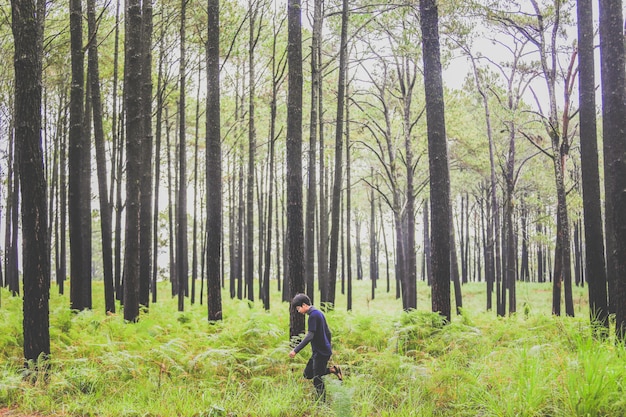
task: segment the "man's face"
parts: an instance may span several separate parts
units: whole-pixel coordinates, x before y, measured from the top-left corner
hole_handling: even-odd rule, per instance
[[[309,308],[309,306],[305,303],[304,303],[300,306],[296,306],[296,311],[301,314],[305,314],[308,312]]]

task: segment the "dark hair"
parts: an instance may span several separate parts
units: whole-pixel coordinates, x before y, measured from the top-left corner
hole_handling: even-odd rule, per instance
[[[306,294],[300,293],[295,296],[294,297],[292,301],[292,306],[294,307],[298,307],[303,305],[304,304],[311,305],[311,300]]]

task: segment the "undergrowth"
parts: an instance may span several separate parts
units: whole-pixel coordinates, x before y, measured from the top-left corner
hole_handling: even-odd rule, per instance
[[[104,315],[95,293],[93,311],[70,312],[67,296],[51,295],[51,358],[45,371],[23,367],[21,300],[4,294],[0,317],[0,406],[51,416],[203,417],[214,416],[608,416],[626,415],[624,349],[611,338],[594,340],[584,304],[579,303],[576,319],[549,316],[550,294],[538,284],[519,284],[518,297],[525,305],[523,313],[498,319],[493,312],[483,312],[484,294],[481,283],[464,285],[465,306],[449,325],[425,308],[404,313],[392,294],[381,293],[374,300],[367,299],[368,283],[357,283],[353,311],[347,312],[342,301],[326,313],[333,335],[334,355],[331,361],[343,367],[344,383],[327,376],[327,402],[317,402],[312,384],[301,377],[310,349],[290,360],[288,304],[279,302],[279,293],[274,294],[270,313],[259,304],[223,298],[224,320],[215,324],[207,322],[205,305],[186,306],[186,312],[178,312],[176,299],[159,301],[142,314],[138,324],[125,324],[121,315]],[[428,299],[428,287],[420,286],[418,299]],[[580,300],[585,290],[576,289]]]

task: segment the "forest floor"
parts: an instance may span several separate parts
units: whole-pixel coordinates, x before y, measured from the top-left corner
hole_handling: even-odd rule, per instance
[[[42,417],[41,415],[35,414],[23,414],[16,410],[14,410],[7,408],[0,408],[0,417]]]

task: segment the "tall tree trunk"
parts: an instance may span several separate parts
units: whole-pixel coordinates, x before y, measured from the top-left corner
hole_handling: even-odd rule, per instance
[[[238,186],[238,201],[237,199],[238,214],[236,220],[237,235],[236,248],[236,252],[237,256],[236,260],[237,282],[237,299],[242,300],[244,296],[244,260],[244,247],[245,235],[244,230],[245,212],[244,189],[244,182],[243,163],[240,159],[239,163]]]
[[[285,270],[282,266],[286,264],[286,257],[281,254],[282,243],[286,241],[284,222],[285,217],[284,200],[285,190],[284,182],[278,180],[278,176],[276,176],[275,184],[276,194],[275,199],[276,210],[275,223],[276,237],[275,241],[276,251],[276,261],[277,290],[282,293],[283,297],[281,298],[284,302],[289,300],[285,298],[284,285],[280,285],[285,281],[285,274],[280,272]]]
[[[177,242],[176,242],[174,218],[175,216],[174,212],[175,206],[173,194],[175,194],[176,187],[173,171],[175,171],[173,160],[175,158],[172,154],[171,133],[171,124],[168,107],[166,106],[165,110],[166,118],[166,136],[167,182],[167,202],[168,211],[167,215],[168,223],[168,239],[169,243],[168,247],[170,279],[171,285],[171,294],[173,298],[178,292],[176,258],[175,260]]]
[[[414,164],[412,129],[415,124],[411,117],[411,106],[414,86],[417,78],[417,65],[412,63],[410,59],[404,57],[402,67],[398,66],[399,81],[401,85],[403,108],[403,131],[405,146],[406,170],[406,204],[405,208],[406,228],[406,249],[405,253],[406,267],[405,271],[406,287],[406,308],[413,309],[417,309],[417,291],[416,287],[417,273],[416,247],[415,236],[415,209]],[[413,71],[410,70],[413,65]]]
[[[256,83],[255,66],[255,58],[254,53],[256,42],[255,29],[257,14],[257,5],[254,0],[249,0],[249,47],[248,52],[249,66],[248,137],[248,165],[246,185],[246,213],[245,254],[244,258],[245,262],[244,273],[248,301],[254,301],[254,196],[256,161],[256,137],[255,114],[255,96],[256,92],[255,87]]]
[[[430,287],[432,284],[432,253],[431,248],[430,229],[429,212],[430,212],[428,199],[424,200],[423,221],[423,233],[424,255],[424,270],[425,268],[424,279]]]
[[[53,149],[52,154],[45,163],[48,168],[47,176],[48,180],[48,188],[47,193],[48,197],[48,241],[55,250],[55,263],[58,262],[58,241],[53,240],[56,236],[56,230],[58,230],[57,213],[59,189],[59,172],[60,168],[59,161],[59,155],[60,145],[64,127],[64,117],[65,89],[62,85],[58,94],[59,102],[54,123],[54,132],[51,145]],[[2,268],[0,263],[0,288],[3,284]],[[51,271],[54,270],[51,263]],[[46,121],[41,121],[44,125]],[[1,186],[0,188],[0,196],[1,194]],[[44,142],[44,147],[47,146]],[[0,218],[2,217],[0,212]]]
[[[48,225],[45,176],[41,135],[42,77],[42,37],[46,3],[32,0],[13,0],[11,4],[12,8],[12,26],[15,49],[14,55],[15,85],[15,133],[16,155],[19,161],[19,178],[22,185],[22,226],[23,230],[22,255],[24,260],[23,279],[24,285],[23,316],[24,358],[28,361],[36,361],[47,358],[50,352],[49,313],[50,253],[48,238]]]
[[[390,287],[391,283],[390,282],[390,266],[389,253],[386,234],[386,230],[385,223],[383,218],[382,203],[379,198],[379,204],[378,211],[380,219],[379,224],[380,222],[380,233],[383,238],[383,244],[385,256],[386,272],[386,290],[388,294],[391,290]]]
[[[317,203],[317,195],[316,191],[317,183],[317,154],[316,150],[318,139],[318,132],[320,128],[319,105],[320,94],[321,64],[320,59],[321,55],[322,17],[322,0],[314,0],[314,9],[311,54],[311,107],[309,131],[308,176],[307,196],[305,230],[305,258],[306,292],[313,303],[315,300],[315,218]],[[323,158],[323,154],[320,150],[320,158]]]
[[[335,294],[337,274],[337,265],[340,223],[340,211],[343,163],[342,164],[343,147],[345,99],[345,93],[347,69],[347,48],[348,26],[348,0],[342,0],[342,12],[341,37],[339,59],[339,70],[337,94],[336,131],[335,132],[335,160],[332,202],[331,225],[329,264],[328,287],[322,291],[322,303],[327,302],[331,308],[335,303]]]
[[[616,320],[616,335],[622,343],[626,337],[626,218],[626,196],[623,191],[626,187],[626,151],[624,141],[626,130],[626,105],[625,90],[626,84],[622,5],[622,0],[600,0],[599,14],[600,18],[600,46],[602,89],[602,100],[605,170],[606,220],[609,288],[610,300],[610,308],[615,308]]]
[[[462,306],[462,298],[461,283],[458,265],[458,259],[455,241],[455,231],[452,213],[450,213],[450,223],[449,227],[450,233],[450,261],[451,279],[454,285],[454,289],[456,312],[459,316],[461,314]]]
[[[522,242],[521,255],[520,278],[521,281],[528,282],[530,281],[529,256],[528,244],[529,240],[528,227],[528,209],[526,204],[524,200],[522,200],[521,205],[521,211],[520,215]]]
[[[152,48],[153,14],[152,0],[142,0],[142,21],[143,25],[142,42],[142,83],[141,81],[143,135],[141,147],[142,167],[141,177],[140,218],[140,304],[147,307],[150,300],[150,292],[152,255],[152,186],[153,172],[152,168],[153,150],[152,119]]]
[[[370,207],[370,237],[369,241],[370,251],[370,260],[369,264],[371,285],[372,289],[371,294],[371,299],[374,299],[377,280],[376,271],[376,267],[378,263],[376,248],[377,243],[376,240],[376,208],[374,194],[373,190],[369,193]],[[360,241],[359,237],[360,222],[357,218],[357,241]]]
[[[186,52],[185,48],[186,14],[186,10],[187,0],[181,0],[180,52],[179,80],[180,84],[179,109],[179,136],[178,140],[179,144],[178,188],[176,214],[176,260],[178,283],[178,311],[184,311],[184,300],[186,293],[188,278],[187,208],[187,199],[186,126]]]
[[[516,254],[514,238],[513,202],[514,188],[515,184],[513,169],[513,165],[515,162],[515,141],[511,133],[510,145],[513,153],[509,159],[509,167],[507,171],[510,175],[507,179],[507,189],[506,198],[504,204],[504,229],[503,233],[504,243],[504,273],[501,288],[501,293],[499,315],[503,317],[506,313],[507,301],[509,302],[509,313],[515,313],[516,307],[512,302],[515,285],[515,266]],[[509,296],[507,300],[507,290]]]
[[[164,76],[164,69],[163,69],[165,53],[165,44],[164,40],[165,34],[165,25],[162,25],[159,42],[159,57],[157,79],[157,91],[155,145],[154,184],[154,190],[153,194],[154,202],[153,218],[152,251],[155,257],[152,267],[152,284],[151,288],[152,294],[152,303],[157,302],[158,296],[158,290],[157,286],[158,276],[158,263],[156,259],[156,254],[158,254],[159,240],[159,218],[160,184],[161,150],[164,101],[165,92],[167,85],[167,81]]]
[[[195,121],[194,147],[193,188],[193,214],[192,237],[192,256],[191,279],[191,305],[195,304],[196,290],[196,282],[198,275],[198,218],[199,178],[199,137],[200,115],[200,104],[201,100],[200,93],[202,66],[199,58],[198,60],[198,80],[196,98]]]
[[[8,242],[7,271],[9,289],[13,295],[18,295],[20,292],[18,249],[19,242],[18,238],[20,205],[19,198],[21,188],[19,178],[20,173],[19,160],[19,156],[17,153],[17,139],[13,133],[11,151],[13,156],[9,158],[11,169],[10,178],[12,178],[11,192],[7,198],[8,202],[7,206],[10,207],[10,213],[7,217],[7,238]],[[14,129],[18,126],[15,124]]]
[[[64,285],[67,273],[67,245],[67,157],[67,135],[68,131],[67,120],[67,96],[64,92],[64,114],[62,124],[63,127],[59,142],[59,195],[57,204],[58,208],[58,224],[57,233],[58,249],[56,267],[56,278],[59,289],[59,294],[64,294]]]
[[[286,64],[282,59],[277,59],[277,52],[279,28],[285,20],[281,20],[278,26],[274,21],[274,34],[272,46],[272,93],[270,107],[269,157],[268,202],[266,221],[267,227],[265,249],[264,269],[263,273],[264,307],[266,310],[270,310],[270,276],[271,264],[273,227],[272,227],[274,204],[276,198],[275,187],[276,178],[275,171],[275,143],[278,137],[276,130],[277,109],[279,88],[284,79]],[[278,237],[278,227],[275,228],[276,232]],[[279,283],[281,277],[277,274]]]
[[[95,0],[88,0],[87,6],[88,10],[88,22],[90,37],[88,61],[89,80],[91,95],[95,144],[101,224],[101,234],[102,254],[104,278],[105,312],[115,313],[115,298],[113,280],[112,226],[112,210],[108,198],[108,189],[107,180],[104,130],[103,126],[98,54],[96,11]]]
[[[90,162],[91,158],[89,136],[84,131],[84,61],[82,31],[82,0],[70,0],[70,22],[72,81],[70,100],[69,164],[69,209],[70,231],[71,273],[71,308],[77,310],[91,309],[92,304],[91,287],[91,194],[90,190],[91,178]]]
[[[288,0],[288,78],[287,125],[286,153],[287,171],[287,253],[289,292],[290,298],[304,291],[304,247],[302,177],[302,162],[301,158],[302,146],[302,86],[303,82],[302,69],[301,10],[300,0]],[[293,308],[290,308],[290,337],[296,336],[304,332],[304,317]]]
[[[475,83],[481,98],[485,115],[486,130],[489,146],[490,176],[490,192],[488,195],[491,201],[485,206],[490,208],[493,215],[487,218],[487,226],[485,244],[485,278],[487,290],[487,310],[492,309],[492,296],[494,283],[501,276],[501,257],[499,233],[500,229],[500,218],[497,194],[496,166],[493,133],[491,122],[491,111],[487,94],[481,73],[476,63],[476,59],[470,55]]]
[[[599,174],[596,115],[595,86],[594,41],[593,9],[591,0],[577,0],[578,28],[579,91],[581,164],[584,224],[585,258],[585,274],[588,283],[590,314],[592,324],[600,326],[599,330],[608,331],[608,303],[604,237],[602,222],[601,196]]]
[[[236,177],[234,167],[234,163],[235,157],[233,157],[232,172],[231,178],[228,182],[228,204],[231,208],[228,221],[229,226],[229,252],[230,274],[229,273],[230,283],[229,287],[230,291],[230,298],[232,299],[236,297],[237,265],[236,242],[237,237],[236,224],[235,196],[236,192]]]
[[[450,293],[450,235],[449,230],[450,208],[450,188],[444,110],[442,72],[440,57],[438,21],[438,10],[436,0],[420,0],[420,11],[423,42],[424,75],[427,121],[431,200],[431,230],[433,279],[432,292],[432,312],[438,312],[450,322],[451,318]]]
[[[126,218],[126,232],[125,239],[123,299],[124,303],[124,319],[129,322],[136,322],[139,318],[139,301],[140,282],[139,278],[140,240],[140,188],[142,169],[141,144],[143,136],[142,101],[142,25],[141,6],[139,0],[128,0],[126,4],[126,20],[124,96],[126,113]]]
[[[121,239],[121,208],[122,204],[121,191],[122,179],[123,143],[121,130],[118,126],[118,92],[119,40],[120,0],[117,0],[116,5],[114,47],[112,99],[112,150],[111,180],[110,201],[113,202],[114,196],[116,200],[115,209],[115,232],[114,265],[114,283],[116,299],[120,300],[122,298],[121,275]]]
[[[350,138],[350,115],[349,96],[350,94],[349,85],[347,85],[346,100],[345,107],[346,105],[346,177],[346,247],[347,279],[347,310],[352,311],[352,280],[352,260],[351,219],[352,203],[351,172],[351,160],[350,153],[351,149]],[[360,252],[360,243],[357,239],[358,249]],[[360,265],[357,264],[357,273],[358,273]]]
[[[318,244],[318,285],[320,289],[320,295],[328,286],[329,266],[328,262],[329,256],[329,211],[328,206],[329,202],[328,183],[328,172],[326,168],[326,153],[324,123],[323,117],[319,116],[319,127],[318,131],[319,139],[319,194],[318,192],[319,208],[318,221],[319,221]],[[320,71],[320,76],[318,100],[319,108],[318,115],[324,115],[323,86],[323,73]],[[321,50],[317,60],[322,64]]]
[[[220,277],[222,233],[222,160],[220,123],[219,46],[219,0],[208,0],[208,16],[207,25],[208,29],[207,42],[207,107],[206,111],[207,127],[207,156],[206,171],[207,203],[207,243],[206,254],[208,321],[222,320],[222,306]]]

